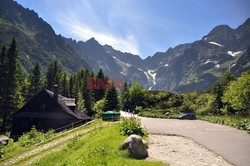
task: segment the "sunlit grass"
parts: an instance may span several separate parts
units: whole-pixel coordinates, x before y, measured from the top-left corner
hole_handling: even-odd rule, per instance
[[[92,128],[94,128],[104,124],[102,121],[98,120],[88,125],[79,127],[71,130],[65,131],[63,131],[59,133],[54,134],[51,138],[48,139],[43,141],[43,142],[38,143],[31,146],[21,146],[19,142],[14,142],[11,140],[10,140],[8,145],[5,148],[5,150],[4,157],[0,159],[0,164],[5,161],[11,158],[17,157],[22,154],[26,152],[30,151],[39,147],[40,146],[51,142],[70,135],[74,133],[81,132],[79,131],[86,130]]]
[[[121,165],[121,166],[128,165],[139,165],[143,166],[145,165],[149,166],[160,165],[165,165],[160,162],[153,162],[145,160],[138,160],[129,158],[128,151],[123,151],[119,150],[119,147],[122,143],[128,136],[121,136],[119,130],[118,123],[112,123],[103,127],[94,129],[87,137],[80,139],[77,137],[67,142],[67,146],[60,151],[50,154],[44,157],[44,158],[33,164],[38,166],[45,165],[70,165],[77,166],[82,165],[86,166],[101,165],[112,165],[116,166]]]

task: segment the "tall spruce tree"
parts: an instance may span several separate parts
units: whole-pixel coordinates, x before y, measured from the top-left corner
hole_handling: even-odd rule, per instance
[[[74,97],[74,78],[73,77],[75,76],[71,75],[70,77],[69,84],[69,97]]]
[[[86,78],[90,76],[90,74],[88,70],[86,70],[83,76],[83,85],[82,90],[83,94],[83,98],[86,110],[86,114],[90,116],[92,116],[94,113],[92,109],[93,105],[94,97],[93,99],[93,94],[91,89],[88,89],[86,88],[87,84]]]
[[[121,92],[121,109],[125,111],[127,110],[124,110],[128,108],[129,96],[129,91],[128,86],[126,80],[124,84],[123,83],[123,88]]]
[[[60,86],[61,88],[61,81],[62,73],[62,69],[60,65],[58,64],[57,60],[54,61],[53,70],[54,80],[54,84],[57,84],[61,90]]]
[[[108,89],[105,95],[105,102],[104,109],[105,111],[114,110],[119,110],[119,104],[117,92],[115,86],[114,88]]]
[[[4,123],[6,123],[6,112],[4,107],[6,98],[6,88],[8,85],[7,79],[6,78],[8,77],[7,62],[8,60],[6,50],[6,46],[4,45],[2,49],[2,51],[0,57],[0,113],[1,119],[5,121]],[[5,126],[6,125],[2,123],[1,126],[2,130],[4,125]]]
[[[53,90],[55,84],[57,84],[60,89],[61,85],[62,72],[62,68],[61,67],[58,63],[56,59],[54,62],[50,63],[47,69],[47,73],[46,77],[47,83],[46,82],[47,86],[46,84],[47,89],[52,90]],[[60,92],[61,94],[61,91]]]
[[[101,100],[104,96],[105,94],[105,89],[101,88],[99,89],[95,89],[94,91],[94,95],[95,101]],[[100,69],[96,77],[96,81],[97,83],[96,84],[98,85],[98,80],[100,80],[104,82],[105,80],[105,79],[102,69]]]
[[[53,90],[54,84],[54,80],[53,69],[54,63],[52,63],[54,62],[50,63],[47,69],[46,80],[46,88],[50,90]]]
[[[0,107],[1,109],[1,104],[4,104],[4,94],[6,94],[5,92],[5,88],[7,85],[7,79],[6,79],[8,75],[8,70],[6,70],[7,68],[7,63],[8,59],[6,51],[6,46],[4,45],[1,52],[0,59]]]
[[[86,112],[85,103],[84,99],[83,98],[82,93],[83,92],[79,91],[77,97],[77,107],[81,112],[85,113]]]
[[[20,108],[23,104],[23,98],[21,94],[21,88],[18,76],[19,71],[18,70],[18,54],[17,43],[15,39],[14,37],[8,49],[6,56],[3,54],[6,54],[2,51],[3,55],[0,56],[2,57],[6,60],[0,60],[0,61],[5,63],[0,65],[0,69],[2,70],[6,70],[5,72],[1,73],[2,77],[6,71],[7,76],[4,81],[3,83],[4,89],[0,97],[1,99],[0,107],[1,112],[1,116],[3,121],[2,124],[2,131],[6,131],[6,128],[10,127],[11,115]]]
[[[39,93],[43,88],[43,76],[41,70],[40,64],[38,63],[36,63],[31,74],[29,76],[29,84],[30,82],[28,89],[28,100],[30,99]]]
[[[63,74],[61,86],[62,95],[68,97],[69,95],[69,85],[68,81],[67,74],[65,71]]]

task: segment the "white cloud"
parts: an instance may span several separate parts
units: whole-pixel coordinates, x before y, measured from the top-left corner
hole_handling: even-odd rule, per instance
[[[110,45],[116,49],[125,52],[129,52],[137,55],[141,55],[140,54],[137,38],[131,33],[126,32],[123,34],[117,34],[117,32],[112,33],[112,29],[105,28],[102,23],[102,19],[98,17],[91,5],[91,4],[86,1],[81,2],[77,5],[72,2],[72,4],[68,4],[69,6],[62,11],[60,9],[56,12],[55,16],[55,20],[60,24],[68,31],[79,39],[83,40],[87,40],[93,37],[102,44],[106,44]],[[115,14],[111,12],[110,18]],[[86,15],[87,12],[87,17]]]

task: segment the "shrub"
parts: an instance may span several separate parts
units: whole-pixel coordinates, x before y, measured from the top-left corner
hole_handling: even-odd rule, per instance
[[[102,99],[98,101],[94,104],[93,110],[94,109],[96,113],[96,117],[101,117],[102,113],[104,112],[105,104],[105,99]]]
[[[143,111],[143,108],[140,106],[136,106],[135,111],[138,113]]]
[[[132,134],[136,134],[142,136],[147,135],[146,129],[145,131],[141,126],[141,122],[136,119],[137,118],[124,118],[120,124],[119,126],[120,130],[120,134],[123,135],[128,135],[128,136]]]
[[[1,159],[4,155],[5,150],[4,145],[0,145],[0,157]]]
[[[75,144],[77,144],[79,140],[77,136],[76,136],[66,145],[70,148],[74,148],[73,147],[77,145]]]
[[[249,134],[250,132],[250,122],[249,118],[234,117],[226,116],[198,116],[199,119],[207,121],[214,123],[222,124],[230,126],[241,130],[246,130]]]
[[[53,130],[48,131],[47,133],[43,133],[39,131],[34,127],[36,126],[33,126],[30,131],[22,135],[18,140],[19,144],[20,144],[20,146],[24,147],[36,144],[37,143],[39,143],[43,141],[52,137],[54,133]]]

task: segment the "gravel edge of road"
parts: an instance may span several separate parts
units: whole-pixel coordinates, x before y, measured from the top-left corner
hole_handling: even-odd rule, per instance
[[[149,142],[149,150],[151,145],[152,147],[152,144],[155,144],[151,142],[153,140],[150,140],[150,136],[156,136],[171,137],[178,137],[183,139],[188,140],[192,142],[197,145],[203,149],[207,150],[209,153],[213,154],[218,158],[219,158],[227,163],[227,165],[229,165],[233,166],[235,164],[231,163],[224,158],[223,157],[212,150],[199,143],[199,142],[189,137],[177,134],[169,134],[163,133],[165,134],[154,133],[150,133],[149,136],[148,140]],[[159,158],[155,158],[155,157],[150,156],[146,159],[149,160],[160,160]]]

